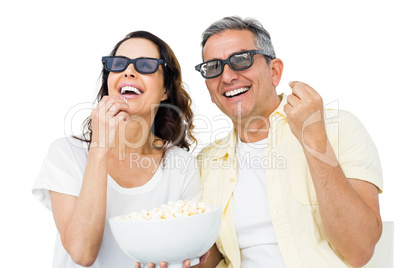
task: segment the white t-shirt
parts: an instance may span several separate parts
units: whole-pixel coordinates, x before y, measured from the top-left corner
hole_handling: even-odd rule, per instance
[[[158,166],[154,176],[143,186],[132,188],[122,188],[112,177],[108,176],[106,222],[102,244],[96,262],[91,267],[95,268],[124,267],[131,268],[135,267],[135,261],[121,251],[114,239],[108,221],[110,217],[127,214],[144,209],[149,210],[155,206],[159,206],[170,201],[184,200],[199,201],[201,194],[201,184],[198,167],[196,160],[190,153],[178,147],[174,147],[165,155],[165,167]],[[75,196],[79,196],[88,155],[88,148],[86,143],[73,138],[61,138],[52,143],[32,191],[33,195],[44,205],[51,210],[50,191],[58,192]],[[74,263],[62,245],[59,234],[57,233],[53,262],[53,268],[71,268],[82,267]],[[136,157],[132,157],[132,164],[144,164]]]
[[[244,143],[238,138],[236,153],[238,168],[238,180],[233,194],[232,205],[234,222],[241,255],[241,268],[267,267],[274,268],[285,267],[278,245],[271,219],[267,201],[266,178],[266,159],[264,151],[267,144],[267,139],[262,140],[255,143]]]

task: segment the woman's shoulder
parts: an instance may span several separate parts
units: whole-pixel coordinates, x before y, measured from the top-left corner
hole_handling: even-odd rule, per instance
[[[168,150],[164,160],[165,167],[172,169],[186,170],[187,171],[194,169],[198,169],[197,162],[196,158],[190,152],[185,149],[175,146]]]
[[[78,154],[83,154],[87,155],[88,153],[88,143],[77,138],[73,137],[60,137],[53,141],[50,145],[49,149],[49,153],[64,152],[62,153],[67,154],[71,153],[75,155]]]
[[[166,156],[167,157],[179,157],[192,158],[196,159],[195,158],[191,152],[183,148],[176,146],[174,146],[168,150]]]
[[[60,147],[71,147],[79,149],[88,149],[88,143],[78,138],[70,136],[66,137],[60,137],[54,140],[51,144],[51,146]]]

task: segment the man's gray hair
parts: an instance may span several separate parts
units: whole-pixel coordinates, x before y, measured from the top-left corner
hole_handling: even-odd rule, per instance
[[[201,45],[203,50],[206,43],[209,38],[213,35],[218,34],[224,31],[229,30],[248,30],[255,34],[255,42],[258,49],[268,53],[274,58],[276,57],[274,49],[272,44],[270,35],[267,30],[265,30],[261,23],[255,19],[251,18],[247,18],[243,19],[237,16],[232,16],[230,17],[225,17],[222,19],[215,22],[211,25],[203,32]]]

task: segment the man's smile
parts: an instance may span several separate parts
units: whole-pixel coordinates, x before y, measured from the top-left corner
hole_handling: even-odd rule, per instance
[[[245,93],[246,92],[251,88],[249,87],[243,87],[241,88],[235,89],[224,93],[224,96],[230,98],[237,96],[238,96]]]

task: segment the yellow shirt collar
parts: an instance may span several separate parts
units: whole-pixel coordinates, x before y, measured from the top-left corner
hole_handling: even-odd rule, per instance
[[[215,155],[217,159],[222,159],[229,158],[234,161],[235,157],[237,141],[238,134],[235,128],[233,128],[229,135],[224,138],[217,141],[211,146],[205,149],[204,151],[206,151],[213,147],[216,151]],[[287,118],[286,114],[284,111],[284,106],[287,102],[287,96],[285,93],[281,93],[283,94],[278,95],[281,101],[279,105],[275,111],[269,117],[270,121],[272,121],[272,117],[278,115]]]

